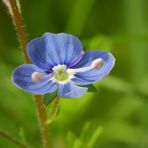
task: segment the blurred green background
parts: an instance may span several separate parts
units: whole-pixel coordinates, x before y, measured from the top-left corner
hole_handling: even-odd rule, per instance
[[[148,8],[148,0],[37,0],[21,0],[22,11],[26,25],[29,40],[41,35],[46,32],[51,32],[55,33],[64,32],[78,36],[82,40],[85,50],[98,49],[108,50],[114,54],[116,58],[116,64],[110,75],[94,85],[99,89],[97,93],[88,92],[80,99],[63,99],[61,103],[60,112],[54,123],[50,127],[50,133],[54,148],[83,148],[88,144],[90,148],[148,148]],[[22,53],[18,43],[16,34],[10,17],[4,5],[0,1],[0,129],[3,130],[21,140],[27,141],[30,146],[37,148],[41,148],[41,143],[35,105],[33,97],[29,94],[20,90],[13,85],[10,80],[11,74],[13,69],[24,62]],[[17,146],[0,136],[0,148],[17,148]]]

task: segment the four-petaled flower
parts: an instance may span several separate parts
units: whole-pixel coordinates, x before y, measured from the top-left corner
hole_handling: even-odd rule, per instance
[[[112,54],[105,51],[99,50],[93,50],[84,52],[80,40],[74,36],[63,33],[55,34],[49,33],[45,33],[42,37],[36,38],[29,42],[27,46],[27,52],[32,64],[25,64],[21,65],[15,69],[12,75],[12,81],[16,86],[33,94],[42,94],[51,93],[58,89],[58,95],[67,98],[75,98],[79,97],[85,93],[88,88],[84,86],[93,83],[96,81],[100,80],[110,72],[113,67],[115,62],[115,58]]]

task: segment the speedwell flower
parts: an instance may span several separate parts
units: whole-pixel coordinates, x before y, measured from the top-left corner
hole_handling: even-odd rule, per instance
[[[71,35],[63,33],[55,34],[49,33],[45,33],[42,37],[36,38],[30,41],[27,46],[27,52],[29,57],[33,64],[25,64],[21,65],[15,69],[12,75],[12,81],[16,86],[33,94],[42,94],[51,93],[58,89],[58,95],[67,98],[75,98],[79,97],[85,93],[88,88],[84,86],[93,83],[96,81],[100,80],[110,72],[114,65],[115,59],[111,53],[105,51],[99,50],[93,50],[85,52],[84,53],[82,45],[79,39]]]

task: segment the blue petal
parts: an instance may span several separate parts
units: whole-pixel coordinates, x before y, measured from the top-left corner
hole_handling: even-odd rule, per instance
[[[65,98],[78,98],[82,96],[88,89],[88,88],[78,86],[73,83],[66,83],[68,84],[61,85],[59,89],[58,95]]]
[[[50,93],[55,91],[58,85],[56,83],[52,83],[50,79],[51,78],[51,74],[46,75],[48,74],[43,73],[43,77],[41,81],[39,82],[34,82],[31,77],[32,73],[36,71],[40,72],[44,72],[43,71],[34,65],[32,64],[26,64],[22,65],[16,68],[13,72],[12,77],[12,81],[16,86],[29,92],[35,94],[43,94]]]
[[[52,67],[58,64],[65,64],[69,66],[72,66],[76,64],[81,58],[84,52],[83,53],[83,48],[81,44],[80,40],[75,37],[74,36],[63,33],[55,34],[49,33],[45,33],[43,36],[38,38],[34,39],[28,43],[27,47],[27,51],[32,63],[43,69],[48,70]]]
[[[93,60],[97,59],[98,58],[102,58],[104,60],[104,64],[101,68],[97,69],[90,70],[82,73],[78,73],[76,74],[74,79],[72,80],[75,82],[81,85],[85,85],[90,84],[96,81],[100,80],[104,77],[110,72],[113,67],[115,63],[115,59],[113,55],[110,53],[105,51],[97,50],[94,50],[86,52],[79,63],[75,66],[72,68],[80,68],[85,66],[89,66]]]

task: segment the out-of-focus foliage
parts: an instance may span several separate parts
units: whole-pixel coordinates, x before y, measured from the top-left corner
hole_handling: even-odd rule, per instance
[[[22,12],[26,23],[29,39],[40,36],[45,32],[52,32],[56,33],[61,32],[71,33],[78,36],[84,44],[85,50],[98,49],[108,50],[114,54],[116,58],[116,63],[115,67],[109,76],[94,85],[98,88],[98,93],[89,92],[79,99],[68,99],[62,100],[59,114],[54,123],[51,124],[50,131],[54,148],[77,148],[82,147],[87,143],[92,148],[148,148],[148,89],[148,39],[148,8],[147,10],[148,1],[144,0],[57,0],[26,0],[21,2],[22,6]],[[41,142],[39,134],[35,104],[32,95],[16,88],[11,82],[11,73],[14,68],[24,62],[23,58],[11,20],[3,4],[0,2],[0,129],[1,129],[21,140],[25,141],[34,148],[41,148]],[[0,137],[0,148],[17,148],[16,146],[4,138]],[[93,128],[87,128],[88,121]]]
[[[103,130],[103,128],[101,127],[96,128],[98,129],[93,130],[90,124],[91,123],[86,123],[83,128],[79,137],[76,137],[73,133],[69,132],[67,138],[67,147],[70,148],[68,147],[76,148],[80,148],[84,147],[86,148],[90,148],[94,147],[96,141],[97,141]]]

